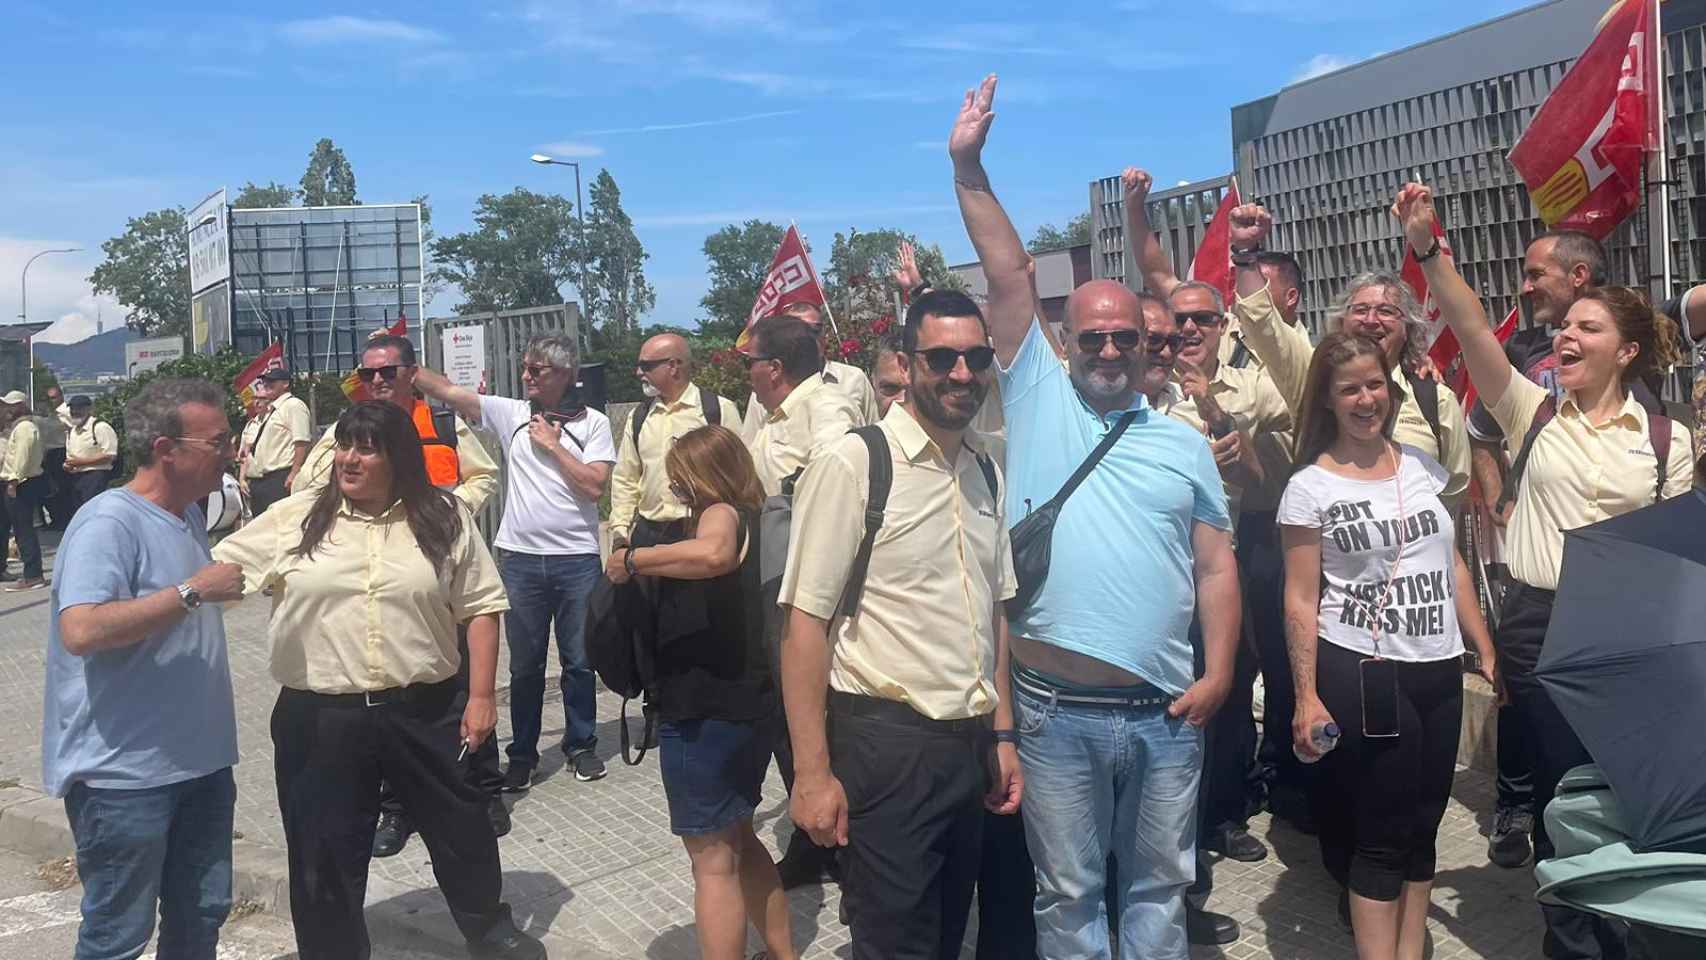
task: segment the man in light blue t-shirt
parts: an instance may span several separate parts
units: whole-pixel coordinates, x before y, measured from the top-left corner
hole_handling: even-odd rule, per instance
[[[42,746],[44,787],[65,801],[84,889],[76,958],[135,958],[147,947],[158,910],[160,956],[212,958],[231,902],[234,787],[231,768],[238,760],[232,689],[221,613],[214,604],[242,598],[242,575],[237,565],[212,563],[199,500],[217,489],[234,452],[222,391],[206,381],[158,381],[145,388],[126,407],[126,443],[139,468],[130,484],[95,496],[77,513],[62,541],[54,566]]]
[[[1051,562],[1044,585],[1024,611],[1011,612],[1014,712],[1023,774],[1026,845],[1035,864],[1037,955],[1108,958],[1112,951],[1102,912],[1108,856],[1115,861],[1120,955],[1172,960],[1188,958],[1183,895],[1195,872],[1196,798],[1202,762],[1202,727],[1223,703],[1232,681],[1241,606],[1227,504],[1218,468],[1203,435],[1151,409],[1139,389],[1146,360],[1144,303],[1169,307],[1112,281],[1090,281],[1068,298],[1064,370],[1035,318],[1026,249],[990,187],[980,156],[993,115],[994,76],[964,102],[949,141],[957,199],[989,286],[989,326],[999,365],[1008,447],[1007,515],[1014,525],[1052,498],[1108,432],[1127,424],[1107,455],[1066,502],[1053,529]],[[1194,610],[1201,624],[1205,661],[1202,679],[1194,679],[1190,628]]]

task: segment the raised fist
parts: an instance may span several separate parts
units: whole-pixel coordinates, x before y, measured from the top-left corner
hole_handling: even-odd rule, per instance
[[[1229,236],[1230,246],[1235,250],[1246,250],[1264,246],[1272,227],[1272,219],[1266,209],[1258,204],[1243,204],[1233,209],[1229,216]]]
[[[1399,191],[1392,209],[1393,216],[1398,219],[1411,248],[1419,254],[1430,250],[1435,238],[1434,229],[1437,222],[1437,216],[1431,187],[1418,183],[1408,183]]]
[[[1126,167],[1121,175],[1124,202],[1128,204],[1144,204],[1153,184],[1153,178],[1148,172],[1135,167]]]

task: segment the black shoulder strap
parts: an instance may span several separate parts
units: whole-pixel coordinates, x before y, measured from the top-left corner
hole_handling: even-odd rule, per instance
[[[1136,417],[1137,411],[1128,411],[1120,417],[1114,426],[1050,501],[1058,509],[1088,476],[1105,456]]]
[[[1440,411],[1440,402],[1439,381],[1430,378],[1418,377],[1406,368],[1404,372],[1408,385],[1413,393],[1435,439],[1436,445],[1442,445]]]
[[[721,420],[720,401],[719,396],[708,388],[701,386],[698,388],[700,401],[704,418],[707,425],[719,425]]]
[[[1235,333],[1233,337],[1235,345],[1233,353],[1229,360],[1228,365],[1234,368],[1243,368],[1247,366],[1252,358],[1252,354],[1241,335]]]
[[[584,451],[584,445],[569,429],[568,424],[565,422],[559,425],[560,432],[575,444],[576,448]],[[513,447],[514,442],[521,432],[529,428],[532,418],[522,423],[512,432],[509,442],[509,447]]]
[[[631,414],[631,435],[637,451],[641,431],[645,420],[654,405],[655,401],[648,400]]]
[[[884,514],[893,479],[893,463],[887,440],[880,426],[871,425],[856,428],[848,432],[858,435],[866,444],[869,455],[869,491],[864,516],[865,530],[851,567],[838,611],[843,617],[851,617],[858,609],[876,538],[884,520]]]
[[[979,453],[977,459],[993,501],[999,506],[1000,502],[1000,495],[996,469],[992,459],[987,454]]]
[[[1668,475],[1668,460],[1670,451],[1673,420],[1663,413],[1649,411],[1649,434],[1656,458],[1655,503],[1664,500],[1664,485]]]
[[[435,436],[431,438],[422,438],[423,443],[444,445],[454,450],[458,448],[459,440],[456,429],[456,416],[454,410],[448,407],[430,406],[431,415]]]
[[[1494,508],[1496,513],[1502,513],[1510,503],[1514,501],[1519,484],[1539,433],[1556,415],[1556,399],[1549,395],[1542,402],[1535,414],[1530,427],[1525,435],[1518,453],[1507,476],[1499,499]]]

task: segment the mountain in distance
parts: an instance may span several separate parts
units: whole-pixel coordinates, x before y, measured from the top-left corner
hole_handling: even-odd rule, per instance
[[[71,344],[36,343],[34,349],[36,360],[50,367],[61,378],[84,376],[91,378],[98,374],[123,373],[125,368],[125,345],[138,337],[127,327],[122,326]]]

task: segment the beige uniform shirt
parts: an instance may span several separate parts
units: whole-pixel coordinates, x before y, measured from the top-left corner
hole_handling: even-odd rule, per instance
[[[310,558],[291,555],[302,539],[302,522],[318,497],[299,493],[284,500],[214,548],[214,560],[241,565],[247,594],[271,587],[271,674],[284,687],[329,694],[382,690],[451,679],[460,665],[456,626],[480,615],[507,611],[508,601],[496,567],[467,510],[461,510],[462,530],[438,573],[415,539],[401,503],[375,518],[344,504],[329,532]]]
[[[1236,429],[1245,435],[1245,440],[1253,444],[1262,435],[1292,429],[1291,410],[1270,378],[1263,372],[1247,368],[1233,368],[1221,363],[1209,384],[1209,394],[1232,421]],[[1206,434],[1205,425],[1195,399],[1181,394],[1179,400],[1161,411],[1166,415],[1185,423],[1199,432]],[[1244,493],[1242,485],[1223,480],[1230,514],[1235,520],[1240,511]]]
[[[1564,531],[1586,526],[1654,503],[1657,461],[1649,433],[1648,413],[1633,396],[1628,396],[1620,413],[1607,424],[1593,425],[1567,394],[1558,404],[1556,416],[1538,433],[1517,491],[1506,540],[1507,558],[1512,577],[1533,587],[1557,589],[1563,557]],[[1549,391],[1513,372],[1506,393],[1488,410],[1513,442],[1520,445]],[[1664,497],[1680,496],[1692,486],[1691,436],[1683,422],[1673,422]]]
[[[626,425],[620,438],[618,459],[612,472],[609,519],[610,533],[613,540],[627,539],[636,516],[659,522],[669,522],[685,518],[689,511],[670,491],[664,464],[667,453],[681,436],[707,424],[698,387],[690,382],[679,398],[672,403],[655,402],[643,422],[637,446],[630,425]],[[721,425],[739,432],[739,412],[732,401],[717,396]]]
[[[246,465],[246,477],[253,479],[281,470],[290,470],[294,464],[295,443],[311,443],[313,439],[311,413],[306,403],[293,395],[286,394],[273,401],[270,410],[256,421],[256,432],[248,449],[250,453]]]
[[[455,420],[460,481],[451,492],[472,512],[477,513],[497,490],[499,473],[496,463],[478,438],[458,415]],[[318,491],[330,482],[336,450],[335,430],[328,428],[309,451],[292,492]]]
[[[868,376],[860,368],[836,361],[826,360],[820,375],[825,383],[836,389],[850,401],[859,418],[852,426],[862,426],[878,422],[876,395]],[[754,396],[750,396],[740,430],[741,436],[750,445],[764,422],[765,412],[762,404]]]
[[[1314,349],[1302,327],[1283,322],[1266,288],[1249,297],[1238,297],[1233,307],[1245,342],[1264,365],[1266,371],[1296,417],[1300,406]],[[1412,391],[1403,389],[1392,439],[1418,448],[1446,468],[1450,478],[1440,497],[1453,508],[1467,490],[1470,477],[1470,451],[1463,408],[1451,390],[1442,385],[1438,391],[1440,432],[1437,439]]]
[[[24,481],[42,475],[44,450],[40,429],[34,416],[24,415],[15,420],[8,435],[4,457],[0,461],[0,482]]]
[[[881,423],[894,460],[894,477],[857,614],[832,624],[831,689],[901,702],[934,719],[960,719],[990,714],[998,702],[994,679],[995,603],[1014,596],[1016,585],[1003,506],[990,492],[969,432],[951,460],[933,443],[903,405],[894,404]],[[868,498],[869,450],[859,437],[845,437],[825,447],[804,475],[794,496],[792,534],[778,602],[828,620],[837,608],[864,529],[863,510]]]
[[[103,456],[117,457],[119,442],[115,431],[110,425],[91,416],[80,426],[74,426],[67,432],[66,453],[68,459],[84,459]],[[67,472],[75,474],[111,469],[112,461],[104,464],[80,467],[67,467]]]
[[[814,374],[796,387],[776,410],[767,413],[749,444],[765,494],[773,497],[781,492],[783,481],[804,467],[820,448],[832,443],[858,425],[860,414],[845,393],[827,385],[819,374]]]

